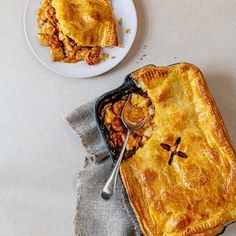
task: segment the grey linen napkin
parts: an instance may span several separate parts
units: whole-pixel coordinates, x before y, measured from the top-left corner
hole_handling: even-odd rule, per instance
[[[87,152],[87,156],[85,158],[85,169],[79,173],[77,184],[77,199],[74,223],[76,236],[122,236],[141,235],[138,223],[130,206],[123,186],[119,178],[118,181],[116,191],[112,198],[108,201],[103,200],[100,196],[101,191],[109,175],[112,168],[112,160],[108,156],[108,151],[96,124],[94,112],[94,101],[79,107],[66,117],[66,120],[75,132],[80,136],[81,142]]]

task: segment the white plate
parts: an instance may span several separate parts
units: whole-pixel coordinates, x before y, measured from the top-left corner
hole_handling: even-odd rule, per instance
[[[110,58],[106,61],[94,66],[89,66],[84,62],[80,62],[73,64],[69,64],[61,62],[53,62],[52,63],[48,47],[43,47],[38,44],[37,33],[39,32],[38,27],[36,20],[36,13],[40,5],[40,0],[29,0],[26,6],[24,16],[24,29],[27,41],[32,51],[39,61],[51,70],[57,73],[68,77],[81,78],[86,78],[96,76],[106,72],[114,67],[121,62],[130,50],[135,38],[137,29],[137,15],[135,7],[133,0],[111,0],[113,8],[113,13],[117,22],[121,17],[123,21],[122,27],[117,23],[117,28],[119,40],[119,43],[125,47],[123,48],[119,47],[111,48],[105,48],[104,51],[110,54]],[[128,28],[132,29],[130,33],[126,33],[125,30]],[[110,59],[114,56],[114,59]]]

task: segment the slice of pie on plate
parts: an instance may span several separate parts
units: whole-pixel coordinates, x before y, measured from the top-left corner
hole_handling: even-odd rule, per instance
[[[61,61],[69,63],[75,63],[79,61],[85,61],[87,64],[92,65],[98,64],[108,58],[107,54],[102,52],[102,48],[105,47],[118,46],[118,39],[116,31],[116,25],[112,13],[112,8],[110,2],[107,0],[43,0],[38,13],[38,19],[37,19],[40,31],[38,35],[40,45],[49,47],[51,55],[53,61]]]
[[[123,161],[120,171],[131,204],[144,234],[148,236],[169,235],[173,236],[214,235],[221,232],[225,225],[236,220],[236,163],[235,152],[224,124],[213,98],[210,93],[202,74],[198,68],[188,63],[182,63],[168,67],[147,66],[133,73],[132,75],[136,83],[147,93],[155,108],[153,133],[151,138],[141,147],[137,151],[130,159]]]

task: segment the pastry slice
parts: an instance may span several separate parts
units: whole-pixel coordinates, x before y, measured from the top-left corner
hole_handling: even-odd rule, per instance
[[[52,5],[55,9],[56,13],[56,17],[58,20],[60,25],[60,29],[63,33],[65,35],[69,37],[76,42],[78,46],[98,46],[103,47],[118,46],[118,42],[115,23],[112,12],[112,7],[109,0],[52,0]]]
[[[144,235],[149,236],[169,235],[174,236],[197,236],[215,235],[223,230],[224,226],[236,220],[236,163],[235,152],[218,109],[203,77],[199,69],[189,63],[183,63],[167,67],[146,66],[132,74],[134,80],[148,95],[155,108],[153,133],[151,137],[132,157],[121,164],[120,172],[131,203]]]
[[[100,46],[86,47],[88,46],[81,46],[78,44],[71,38],[64,34],[65,33],[61,30],[61,26],[56,16],[56,11],[52,4],[52,0],[43,0],[37,13],[37,20],[40,31],[38,35],[39,44],[42,46],[49,47],[52,61],[57,62],[76,63],[80,61],[85,61],[89,65],[95,65],[106,60],[110,56],[104,52]],[[73,12],[67,13],[70,15],[74,14]]]

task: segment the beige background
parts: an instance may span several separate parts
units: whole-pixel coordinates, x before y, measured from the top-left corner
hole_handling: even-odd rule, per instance
[[[68,127],[64,122],[62,118],[76,107],[121,84],[125,75],[143,65],[151,63],[159,65],[166,65],[182,61],[192,62],[201,68],[212,92],[221,111],[234,144],[236,145],[236,19],[236,0],[135,0],[139,17],[139,29],[136,41],[131,51],[122,63],[110,72],[100,77],[89,79],[70,79],[58,76],[45,68],[35,59],[25,41],[23,30],[23,12],[26,1],[6,0],[0,2],[0,151],[0,236],[66,236],[73,235],[73,216],[75,200],[75,188],[77,172],[82,169],[84,153],[78,138]],[[225,233],[227,236],[236,234],[236,224],[229,226]],[[144,54],[148,54],[141,62],[139,58]],[[147,45],[147,49],[143,49],[143,45]]]

